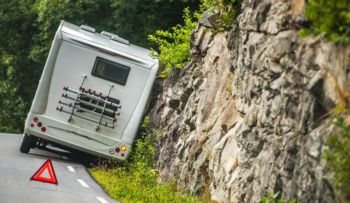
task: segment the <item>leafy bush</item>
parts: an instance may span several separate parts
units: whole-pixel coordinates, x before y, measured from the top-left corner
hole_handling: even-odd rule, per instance
[[[162,78],[167,77],[173,68],[183,68],[186,63],[190,61],[190,37],[193,31],[198,24],[199,19],[202,17],[203,12],[213,7],[217,8],[219,11],[218,26],[215,31],[222,31],[227,30],[231,28],[234,20],[238,12],[238,6],[240,5],[238,0],[201,0],[201,4],[199,10],[192,14],[188,8],[184,9],[183,16],[184,20],[184,24],[182,25],[179,24],[173,27],[172,27],[170,31],[162,30],[158,30],[152,35],[148,36],[149,41],[157,45],[160,52],[160,55],[153,51],[153,55],[159,59],[160,63],[164,65],[164,71],[158,76]]]
[[[146,117],[141,127],[141,138],[136,143],[135,148],[129,160],[121,165],[113,168],[103,167],[97,167],[90,169],[92,175],[111,197],[122,202],[147,202],[152,203],[183,202],[194,203],[201,201],[191,196],[182,194],[176,191],[176,182],[172,181],[161,185],[158,181],[158,175],[155,169],[155,160],[154,137],[149,126],[149,118]]]
[[[148,38],[150,41],[158,45],[159,47],[160,54],[156,54],[154,51],[154,56],[156,56],[165,67],[163,72],[160,75],[160,77],[165,78],[171,71],[173,67],[178,68],[182,68],[190,59],[190,36],[195,27],[197,26],[200,14],[197,12],[193,15],[191,15],[190,11],[187,7],[184,11],[184,25],[179,24],[171,28],[171,31],[157,30],[154,35],[149,35]]]
[[[309,34],[325,34],[326,39],[333,41],[344,43],[350,43],[350,0],[310,0],[306,6],[305,13],[305,17],[311,22],[311,27],[305,29],[301,31],[301,37]]]
[[[349,196],[344,198],[350,198],[349,193],[350,195],[350,124],[346,124],[346,123],[342,117],[337,117],[335,124],[338,128],[339,132],[329,137],[327,143],[331,149],[324,151],[324,157],[327,161],[328,166],[331,168],[334,173],[333,181],[335,185],[344,196]]]

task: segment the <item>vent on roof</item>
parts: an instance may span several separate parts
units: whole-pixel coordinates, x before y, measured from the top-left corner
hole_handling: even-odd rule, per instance
[[[111,40],[114,41],[128,45],[130,44],[129,41],[124,39],[117,36],[113,36],[112,35]]]
[[[80,28],[82,30],[89,32],[95,33],[95,28],[85,25],[81,25]]]
[[[119,37],[119,36],[109,32],[103,31],[101,33],[102,37],[103,36],[111,38],[114,37]]]

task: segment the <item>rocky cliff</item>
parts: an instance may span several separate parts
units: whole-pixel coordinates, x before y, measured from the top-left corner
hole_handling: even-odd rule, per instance
[[[175,178],[178,182],[178,187],[199,194],[204,194],[218,202],[259,202],[263,195],[281,191],[287,199],[296,198],[298,202],[335,202],[337,197],[329,178],[331,174],[325,166],[325,162],[322,158],[322,152],[326,146],[325,141],[334,129],[328,112],[337,105],[348,105],[350,100],[350,49],[324,41],[322,37],[299,38],[297,32],[298,27],[304,23],[303,12],[304,3],[300,0],[244,0],[232,31],[217,33],[212,31],[213,24],[209,12],[192,35],[192,60],[184,69],[174,71],[170,77],[163,81],[161,94],[157,95],[157,102],[151,111],[151,118],[158,135],[159,152],[158,169],[163,181]]]

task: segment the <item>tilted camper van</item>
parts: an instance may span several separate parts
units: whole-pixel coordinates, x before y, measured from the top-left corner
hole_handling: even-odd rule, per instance
[[[29,113],[27,117],[20,151],[27,154],[34,146],[50,143],[99,156],[116,158],[122,160],[127,158],[133,143],[147,103],[158,68],[158,61],[150,56],[150,51],[131,44],[126,40],[107,32],[96,33],[94,28],[83,25],[79,27],[69,23],[62,21],[57,31],[45,66]]]

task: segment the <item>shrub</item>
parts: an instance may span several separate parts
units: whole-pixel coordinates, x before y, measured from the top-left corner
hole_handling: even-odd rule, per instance
[[[186,63],[190,61],[190,37],[193,31],[198,24],[199,19],[202,17],[203,12],[215,6],[219,10],[218,27],[213,31],[222,31],[230,29],[237,14],[238,14],[239,0],[202,0],[199,10],[191,14],[190,10],[186,8],[183,15],[184,19],[184,24],[172,27],[170,31],[161,30],[157,30],[154,35],[149,35],[148,37],[149,41],[157,45],[160,52],[160,54],[153,52],[154,56],[159,59],[160,63],[164,65],[164,71],[158,76],[162,78],[166,78],[173,68],[183,68]]]
[[[184,11],[184,25],[178,25],[172,28],[171,27],[171,31],[157,30],[154,35],[149,35],[148,38],[153,43],[157,44],[160,52],[160,54],[153,53],[165,67],[163,72],[160,75],[161,78],[165,78],[171,71],[173,67],[178,68],[182,68],[190,59],[190,36],[192,32],[197,25],[197,21],[199,20],[199,14],[191,15],[190,11],[187,7]]]
[[[305,13],[305,17],[311,22],[311,27],[305,29],[300,32],[300,35],[303,36],[310,34],[325,34],[326,39],[332,41],[343,43],[350,43],[350,0],[310,0],[306,6]]]

